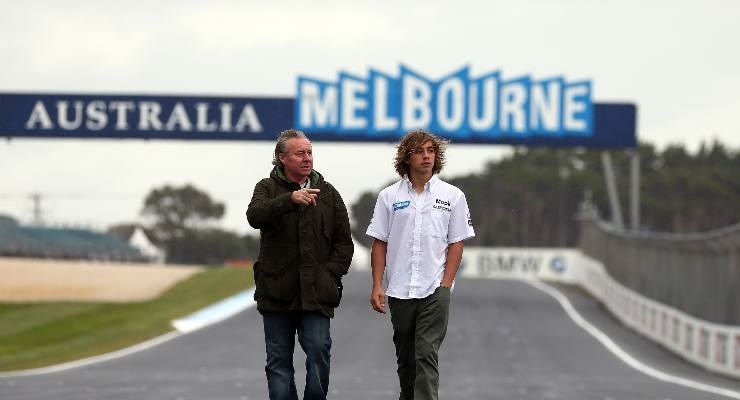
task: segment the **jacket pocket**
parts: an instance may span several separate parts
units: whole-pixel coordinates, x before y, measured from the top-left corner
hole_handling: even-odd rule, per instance
[[[270,300],[287,303],[292,301],[300,291],[297,272],[285,265],[272,269],[268,270],[262,267],[261,263],[257,262],[254,266],[255,283],[256,285],[255,298],[257,301],[264,300]]]
[[[325,267],[318,268],[318,275],[316,280],[316,284],[319,302],[325,305],[333,308],[338,306],[342,298],[343,286],[340,278],[337,277]]]

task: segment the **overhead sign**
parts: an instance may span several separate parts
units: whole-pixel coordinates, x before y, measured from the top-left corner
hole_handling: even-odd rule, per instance
[[[308,77],[297,77],[297,98],[160,96],[68,94],[0,94],[0,136],[12,137],[127,138],[202,140],[274,140],[279,131],[292,127],[303,130],[314,140],[333,141],[374,141],[393,142],[411,129],[423,128],[459,143],[484,143],[540,146],[635,147],[636,107],[631,104],[593,103],[593,84],[586,80],[567,80],[562,77],[543,79],[524,77],[504,79],[499,71],[472,77],[467,67],[434,81],[403,66],[398,75],[393,76],[371,69],[365,78],[341,72],[336,81],[326,81]]]
[[[589,136],[593,134],[593,115],[592,86],[590,81],[570,82],[561,77],[537,81],[527,76],[509,80],[503,80],[499,71],[472,78],[467,67],[436,81],[427,78],[405,67],[401,67],[399,76],[395,77],[371,69],[365,79],[341,72],[334,83],[299,76],[296,112],[297,128],[308,131],[332,131],[339,135],[400,136],[412,129],[423,128],[454,138],[481,138],[545,136]]]

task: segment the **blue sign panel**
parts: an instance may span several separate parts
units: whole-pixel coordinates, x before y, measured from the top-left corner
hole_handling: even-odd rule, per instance
[[[275,140],[278,132],[291,127],[302,129],[315,141],[394,142],[414,125],[405,125],[407,121],[429,121],[425,128],[457,143],[479,143],[533,146],[576,146],[610,148],[636,147],[636,107],[631,104],[590,104],[585,97],[573,96],[574,106],[561,106],[559,111],[539,111],[521,116],[521,110],[512,106],[496,115],[480,111],[493,97],[471,101],[473,105],[461,111],[450,105],[457,83],[428,85],[428,89],[418,89],[422,100],[413,99],[411,109],[405,108],[397,92],[407,89],[388,82],[388,77],[373,81],[369,97],[358,97],[360,79],[344,73],[340,78],[346,88],[334,92],[326,82],[310,81],[311,90],[301,92],[302,99],[280,98],[195,97],[117,95],[0,94],[0,136],[50,138],[117,138],[204,140]],[[520,89],[511,89],[517,93],[563,90],[569,83],[546,84],[540,89],[526,89],[522,79]],[[491,92],[491,81],[484,76],[468,86],[469,94],[479,89],[470,89],[478,84],[482,93]],[[576,83],[577,93],[590,93],[590,86]],[[503,89],[495,97],[516,96]],[[305,102],[309,96],[316,96],[323,101]],[[374,101],[375,96],[386,96],[387,102]],[[373,101],[383,107],[364,107]],[[311,126],[303,123],[310,113]],[[432,109],[427,104],[443,104]],[[299,85],[307,80],[301,77]]]
[[[292,126],[293,99],[287,98],[182,97],[166,96],[96,95],[0,94],[0,136],[15,137],[121,138],[223,140],[274,140],[277,132]]]

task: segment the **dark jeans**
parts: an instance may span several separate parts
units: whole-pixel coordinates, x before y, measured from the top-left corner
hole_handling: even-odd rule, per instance
[[[399,399],[434,400],[438,398],[439,375],[438,368],[438,352],[446,334],[449,313],[450,297],[450,288],[438,287],[433,294],[421,299],[398,299],[389,297],[389,305],[394,332],[393,339],[396,349],[398,372],[401,390]]]
[[[268,384],[269,400],[298,400],[294,376],[293,358],[296,332],[300,344],[306,355],[306,383],[303,400],[321,400],[326,399],[329,384],[331,339],[330,334],[330,319],[319,312],[307,311],[303,312],[275,313],[263,313],[263,319],[267,359],[265,368]]]

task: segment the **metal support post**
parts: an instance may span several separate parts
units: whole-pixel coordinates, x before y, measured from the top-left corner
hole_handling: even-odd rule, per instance
[[[601,157],[602,159],[602,163],[610,206],[613,224],[620,230],[624,230],[624,222],[619,200],[611,156],[608,151],[602,151]]]
[[[630,158],[631,160],[631,185],[630,200],[631,222],[630,226],[632,231],[635,233],[639,233],[640,229],[640,174],[641,176],[640,167],[640,159],[638,150],[637,148],[632,151]]]

